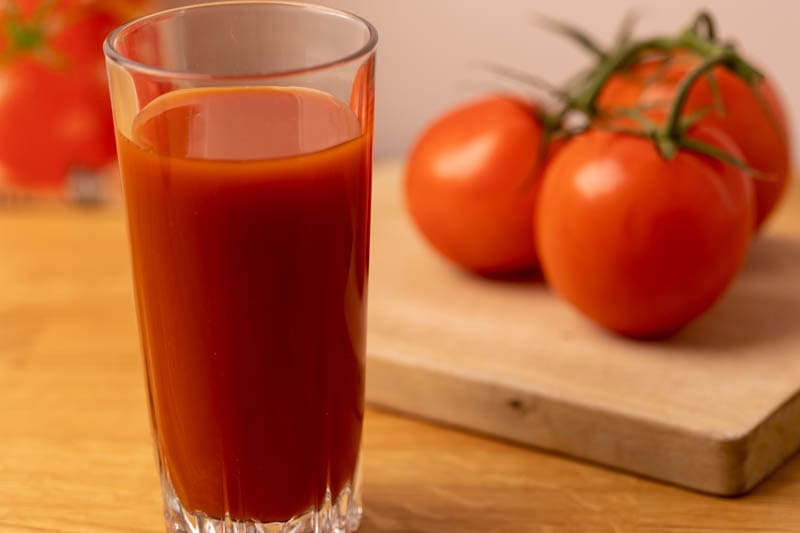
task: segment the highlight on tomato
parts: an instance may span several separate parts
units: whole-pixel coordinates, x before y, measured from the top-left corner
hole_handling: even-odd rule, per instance
[[[405,180],[406,201],[413,220],[428,242],[445,257],[462,268],[486,275],[502,275],[532,268],[537,264],[531,223],[543,166],[540,155],[545,133],[535,105],[510,96],[490,96],[467,104],[451,111],[434,122],[421,136],[412,151],[408,163]]]

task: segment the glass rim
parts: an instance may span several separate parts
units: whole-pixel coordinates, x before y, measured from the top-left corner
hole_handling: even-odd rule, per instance
[[[214,1],[200,3],[158,11],[132,20],[117,27],[109,33],[104,42],[103,49],[108,60],[130,71],[158,78],[194,81],[228,81],[261,80],[302,75],[326,70],[347,64],[360,58],[366,57],[374,52],[378,43],[378,34],[375,26],[365,19],[350,12],[316,4],[289,0],[238,0],[234,1]],[[124,32],[168,15],[189,11],[224,6],[245,6],[247,5],[271,5],[307,9],[328,14],[360,24],[368,31],[369,37],[364,45],[357,50],[340,58],[304,67],[267,72],[238,75],[219,75],[200,72],[191,72],[167,69],[136,61],[119,52],[116,47],[118,39]]]

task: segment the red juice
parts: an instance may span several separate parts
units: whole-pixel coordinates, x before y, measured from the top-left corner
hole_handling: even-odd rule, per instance
[[[127,205],[138,313],[147,373],[152,415],[162,467],[185,509],[240,521],[279,522],[321,505],[329,489],[334,499],[352,481],[357,469],[363,414],[366,288],[368,257],[371,168],[369,142],[350,108],[325,93],[303,89],[243,87],[181,90],[162,96],[144,108],[134,122],[132,140],[118,133],[119,156]]]

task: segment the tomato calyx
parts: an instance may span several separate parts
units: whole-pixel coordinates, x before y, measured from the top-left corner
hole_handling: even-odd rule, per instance
[[[687,116],[684,111],[691,90],[701,77],[708,75],[717,65],[733,70],[739,68],[738,63],[742,61],[732,46],[726,45],[720,51],[708,56],[681,81],[676,92],[676,96],[670,107],[668,115],[662,126],[651,120],[639,109],[624,108],[617,112],[637,122],[639,128],[628,128],[611,125],[594,125],[598,128],[648,138],[653,141],[662,157],[667,160],[672,160],[681,149],[709,156],[736,167],[758,178],[770,179],[768,176],[753,168],[739,158],[688,135],[688,131],[711,110],[705,109]],[[755,80],[751,83],[757,83],[761,75],[754,69],[746,74],[742,74],[742,78]]]
[[[10,38],[10,48],[15,51],[27,51],[35,49],[44,44],[45,32],[43,28],[36,24],[26,23],[18,19],[12,19],[7,22],[6,27],[7,34]]]
[[[764,79],[763,75],[754,67],[741,58],[732,43],[720,43],[717,38],[716,24],[710,12],[701,11],[693,20],[688,27],[676,35],[662,36],[640,40],[633,40],[631,36],[634,18],[629,15],[622,24],[615,48],[609,51],[603,50],[587,35],[579,29],[570,26],[547,24],[551,29],[579,45],[597,59],[596,64],[580,75],[580,85],[572,90],[573,110],[581,111],[592,117],[598,116],[601,112],[597,105],[600,94],[612,76],[645,61],[655,59],[659,53],[665,62],[669,60],[669,54],[677,50],[682,50],[704,59],[725,54],[726,58],[724,66],[753,86]]]
[[[2,23],[2,29],[5,36],[5,49],[0,56],[0,64],[9,62],[22,55],[33,55],[45,59],[52,59],[53,52],[49,47],[47,42],[49,35],[45,20],[54,8],[55,0],[43,0],[37,7],[32,15],[26,16],[20,9],[16,1],[10,0],[7,5]]]
[[[542,25],[576,43],[595,59],[595,63],[562,88],[549,86],[537,79],[508,69],[494,69],[495,72],[544,90],[560,103],[560,108],[555,114],[541,116],[541,120],[548,134],[547,140],[575,136],[589,129],[604,129],[647,138],[653,141],[664,159],[672,160],[681,149],[709,156],[742,169],[757,177],[766,177],[738,158],[690,137],[687,132],[712,109],[689,115],[685,111],[690,91],[702,79],[706,78],[714,96],[714,110],[724,115],[724,106],[713,71],[718,67],[724,68],[745,82],[770,116],[774,126],[779,129],[778,123],[760,92],[759,85],[766,79],[759,70],[742,58],[733,44],[719,41],[715,21],[710,13],[701,11],[686,28],[676,34],[637,40],[631,37],[635,18],[632,14],[625,18],[618,33],[614,47],[606,50],[582,30],[566,23],[545,19]],[[635,66],[651,62],[667,67],[677,50],[699,58],[700,62],[679,83],[674,98],[665,103],[668,110],[665,119],[657,123],[647,116],[652,109],[639,107],[620,108],[610,113],[599,106],[600,95],[613,76],[629,72]],[[657,68],[652,77],[654,83],[663,73],[663,68]],[[618,124],[635,122],[635,127]]]

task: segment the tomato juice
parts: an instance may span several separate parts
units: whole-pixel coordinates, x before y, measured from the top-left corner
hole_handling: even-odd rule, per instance
[[[184,89],[161,96],[141,110],[134,122],[130,139],[118,131],[118,148],[128,215],[137,305],[159,460],[175,494],[187,510],[219,518],[279,522],[321,506],[328,490],[334,499],[353,482],[358,462],[363,413],[366,288],[368,258],[371,167],[369,142],[351,108],[324,93],[307,89],[264,87]]]

